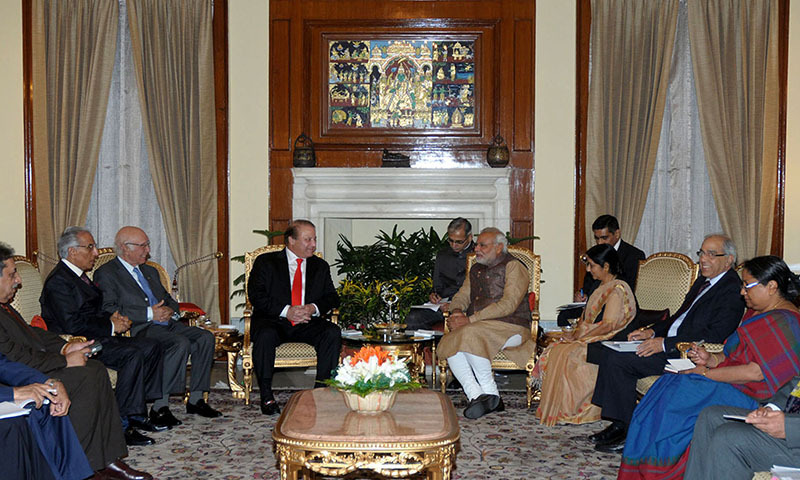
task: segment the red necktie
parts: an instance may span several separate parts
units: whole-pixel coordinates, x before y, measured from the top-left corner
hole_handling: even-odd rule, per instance
[[[302,305],[302,283],[303,285],[302,276],[302,270],[301,268],[303,260],[302,258],[297,258],[297,267],[293,278],[292,285],[292,301],[291,306],[297,306]]]

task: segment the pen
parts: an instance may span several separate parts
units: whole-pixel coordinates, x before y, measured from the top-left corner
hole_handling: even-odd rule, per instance
[[[655,322],[643,327],[642,327],[637,330],[642,331],[652,328],[655,324]]]

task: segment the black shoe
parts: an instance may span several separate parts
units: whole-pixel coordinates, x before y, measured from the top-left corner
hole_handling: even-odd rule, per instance
[[[482,400],[482,396],[478,397],[478,398],[471,400],[463,412],[464,416],[469,419],[476,419],[481,417],[487,413],[487,408],[485,404]]]
[[[501,397],[498,397],[499,399],[498,405],[492,410],[490,411],[495,412],[503,412],[505,409],[504,404]]]
[[[588,440],[597,444],[601,444],[607,442],[609,438],[613,437],[619,434],[620,431],[625,430],[625,424],[619,421],[614,421],[602,431],[600,431],[588,436]]]
[[[461,384],[460,383],[457,378],[452,378],[450,382],[446,385],[446,390],[461,390],[462,388]]]
[[[622,453],[625,445],[627,434],[627,425],[619,421],[618,427],[613,433],[608,436],[606,440],[595,445],[595,450],[607,453]]]
[[[595,445],[595,450],[605,453],[614,454],[622,454],[624,450],[625,444],[625,436],[616,441],[602,444]]]
[[[264,402],[263,400],[260,405],[262,414],[267,415],[272,415],[279,414],[280,410],[279,406],[275,400],[271,400]]]
[[[201,399],[196,404],[188,403],[187,401],[186,410],[187,414],[196,414],[208,418],[214,418],[221,417],[222,413],[214,409],[208,405],[205,401]]]
[[[144,435],[134,428],[133,427],[129,427],[125,430],[124,434],[126,445],[131,446],[142,446],[151,445],[155,443],[153,439]]]
[[[175,426],[182,425],[182,422],[173,416],[168,407],[165,406],[156,411],[151,408],[150,414],[149,415],[151,423],[158,425],[162,425],[166,426],[170,428]]]
[[[464,410],[464,415],[466,418],[475,419],[479,418],[485,414],[497,411],[504,411],[504,406],[500,397],[496,395],[483,394],[471,402]]]
[[[167,425],[157,424],[153,423],[149,418],[143,417],[135,418],[137,417],[128,417],[129,425],[137,430],[141,430],[149,432],[159,432],[167,430],[171,428],[171,427]]]

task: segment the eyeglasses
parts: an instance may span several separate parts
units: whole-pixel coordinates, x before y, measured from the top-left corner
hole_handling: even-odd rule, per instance
[[[743,289],[748,291],[760,283],[759,281],[755,281],[748,284],[743,284]]]
[[[151,243],[148,241],[149,242],[142,243],[126,242],[125,245],[131,245],[143,248],[147,248],[150,247]]]
[[[464,239],[460,240],[458,240],[452,239],[448,237],[447,242],[453,245],[459,246],[463,245],[467,242],[469,237],[465,237]]]
[[[95,249],[96,247],[96,245],[92,243],[93,244],[83,245],[77,245],[76,247],[86,248],[86,249],[90,251]]]
[[[705,251],[701,249],[696,252],[696,254],[698,258],[702,258],[703,256],[710,257],[723,257],[728,255],[725,253],[718,253],[714,251]]]

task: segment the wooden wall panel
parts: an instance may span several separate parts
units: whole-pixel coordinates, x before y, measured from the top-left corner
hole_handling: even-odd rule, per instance
[[[290,150],[293,142],[289,132],[290,114],[290,55],[291,51],[286,44],[289,38],[290,30],[290,23],[288,19],[277,19],[270,22],[270,114],[269,123],[271,128],[270,141],[270,149],[283,150]]]
[[[533,105],[534,91],[534,66],[533,62],[534,56],[534,26],[532,20],[516,20],[514,27],[514,40],[515,52],[514,73],[514,87],[513,134],[513,138],[510,143],[515,151],[531,151],[533,147],[533,117],[534,111],[528,106]]]
[[[307,133],[315,143],[317,167],[375,168],[380,166],[383,149],[410,155],[412,161],[442,158],[442,163],[454,161],[470,167],[485,166],[486,151],[495,135],[501,133],[510,149],[512,174],[512,236],[532,235],[533,208],[532,183],[533,154],[535,1],[531,0],[445,0],[435,1],[395,0],[307,0],[303,1],[271,0],[270,5],[270,122],[270,229],[282,229],[291,217],[291,144],[300,133]],[[436,130],[407,132],[398,135],[396,131],[362,130],[355,134],[328,127],[325,109],[327,92],[327,56],[326,39],[357,34],[403,33],[476,35],[476,104],[480,120],[475,128],[455,132]]]

